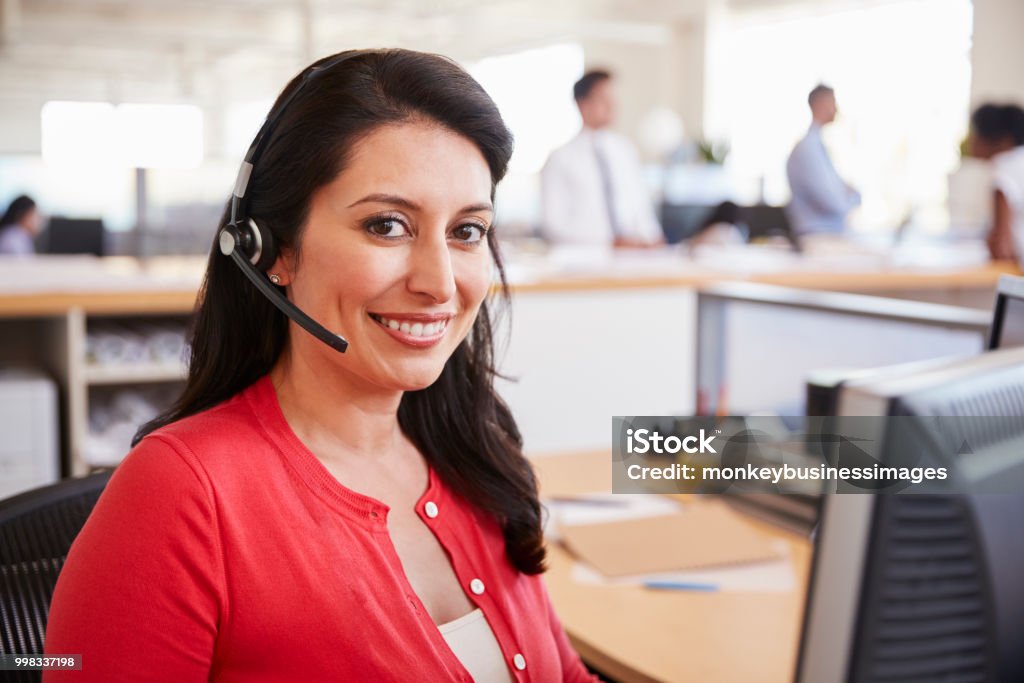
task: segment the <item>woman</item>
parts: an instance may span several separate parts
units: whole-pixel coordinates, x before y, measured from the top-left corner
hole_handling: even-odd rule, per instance
[[[35,254],[34,240],[41,230],[42,220],[35,201],[26,195],[20,195],[13,200],[0,220],[0,254],[24,256]]]
[[[140,430],[141,440],[119,468],[71,551],[55,592],[46,643],[47,653],[83,653],[83,669],[46,680],[289,681],[529,681],[590,680],[550,606],[540,578],[544,557],[537,490],[513,418],[494,390],[490,316],[486,301],[494,265],[504,278],[492,225],[494,188],[505,172],[513,143],[491,99],[461,68],[442,57],[400,50],[354,52],[323,60],[288,84],[267,120],[275,117],[247,182],[241,173],[244,211],[234,202],[221,227],[239,210],[263,226],[280,251],[265,275],[305,313],[350,343],[344,355],[286,319],[233,262],[214,250],[196,311],[189,376],[183,395],[172,409]]]
[[[986,240],[993,259],[1021,261],[1024,251],[1024,111],[1018,105],[1003,105],[987,104],[979,107],[971,117],[970,151],[972,156],[991,161],[993,170],[993,220]]]

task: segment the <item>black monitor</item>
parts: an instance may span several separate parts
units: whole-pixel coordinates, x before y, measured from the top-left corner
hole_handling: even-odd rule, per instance
[[[1024,346],[1024,277],[1004,275],[999,280],[994,308],[993,320],[988,341],[989,350],[1008,347]]]
[[[50,219],[47,228],[40,237],[40,251],[44,253],[57,254],[92,254],[98,256],[104,255],[104,225],[102,219],[77,219],[55,216]]]
[[[748,239],[752,241],[775,236],[784,237],[790,244],[793,250],[798,252],[802,251],[802,243],[793,228],[788,218],[785,207],[762,204],[758,204],[741,207],[741,219],[748,230]]]
[[[806,383],[806,415],[810,417],[826,417],[838,415],[840,395],[844,389],[885,379],[894,379],[954,364],[961,361],[961,356],[919,360],[873,368],[851,369],[829,369],[814,371],[809,374]]]
[[[704,228],[715,210],[715,206],[692,204],[677,204],[665,202],[661,204],[660,211],[661,223],[665,239],[668,244],[674,244],[682,242],[695,236]]]
[[[997,417],[999,429],[982,429],[971,437],[972,448],[939,452],[927,437],[915,442],[882,440],[881,461],[896,462],[911,446],[927,463],[947,465],[956,477],[986,484],[998,482],[1003,493],[958,493],[832,494],[825,497],[813,564],[796,677],[797,683],[891,681],[1024,681],[1024,649],[1019,646],[1024,629],[1024,548],[1019,521],[1024,518],[1024,348],[997,350],[938,368],[845,389],[839,402],[842,415]],[[924,426],[937,421],[920,420]],[[988,424],[982,419],[970,425]]]
[[[795,251],[802,251],[802,246],[789,221],[784,207],[764,204],[750,205],[738,205],[730,201],[726,201],[714,206],[663,203],[660,208],[661,222],[666,242],[673,244],[687,240],[697,235],[711,224],[718,222],[731,223],[738,226],[749,241],[773,237],[784,237]]]

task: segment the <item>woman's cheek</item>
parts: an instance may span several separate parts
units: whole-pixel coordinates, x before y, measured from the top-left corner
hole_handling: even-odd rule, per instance
[[[475,261],[469,271],[464,288],[465,292],[466,304],[475,309],[486,297],[492,282],[494,264],[489,253],[484,250],[481,254],[473,254]]]

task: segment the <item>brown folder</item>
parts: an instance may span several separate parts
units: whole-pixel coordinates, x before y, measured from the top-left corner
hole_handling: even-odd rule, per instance
[[[561,527],[559,531],[563,541],[576,556],[609,577],[677,571],[771,560],[779,556],[769,538],[722,503],[713,501],[703,501],[686,506],[680,513],[605,523]]]

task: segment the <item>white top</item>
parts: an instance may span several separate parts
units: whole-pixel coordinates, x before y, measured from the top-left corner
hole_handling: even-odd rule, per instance
[[[994,187],[1003,193],[1012,212],[1012,221],[1011,226],[1017,253],[1024,260],[1024,146],[1019,146],[1015,148],[997,155],[992,159]]]
[[[545,237],[554,243],[584,245],[611,245],[615,236],[609,214],[609,203],[606,199],[598,152],[604,157],[608,170],[614,210],[621,236],[654,242],[663,239],[663,234],[655,213],[651,195],[644,182],[638,156],[632,144],[623,136],[607,129],[595,130],[584,128],[576,137],[550,155],[542,172],[542,231]]]
[[[476,683],[510,683],[514,681],[495,637],[482,611],[478,608],[471,612],[450,622],[438,626],[441,633],[452,650]]]
[[[22,256],[30,255],[35,253],[34,243],[32,237],[22,228],[18,224],[13,224],[0,227],[0,254],[4,254]]]

